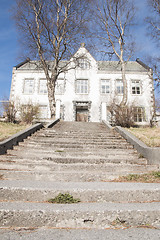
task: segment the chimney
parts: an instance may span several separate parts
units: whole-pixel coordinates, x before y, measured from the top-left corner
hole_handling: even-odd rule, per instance
[[[85,43],[81,43],[81,47],[85,47]]]

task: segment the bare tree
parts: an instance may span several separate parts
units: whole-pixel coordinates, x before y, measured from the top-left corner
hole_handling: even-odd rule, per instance
[[[160,0],[148,0],[148,5],[150,10],[149,15],[146,19],[146,21],[148,24],[148,32],[151,37],[156,45],[157,49],[158,48],[160,47]],[[156,88],[158,88],[160,85],[160,58],[159,56],[155,56],[150,59],[150,63],[152,66],[153,71],[154,75],[154,79],[156,84]]]
[[[149,15],[146,19],[147,23],[148,21],[149,27],[148,29],[150,34],[157,43],[158,47],[160,43],[160,0],[148,0],[148,4],[150,8],[150,17]]]
[[[77,42],[80,43],[82,35],[81,32],[85,32],[85,16],[87,5],[90,1],[74,0],[16,0],[16,6],[13,13],[15,21],[19,31],[23,46],[28,54],[33,57],[39,60],[39,64],[44,71],[46,77],[47,83],[49,104],[50,106],[51,117],[55,117],[55,89],[56,81],[60,73],[64,72],[68,70],[69,62],[67,61],[62,61],[71,56],[74,52],[77,47]]]
[[[127,105],[127,83],[125,75],[125,71],[126,63],[132,55],[133,49],[133,43],[130,42],[130,46],[128,45],[126,40],[130,38],[129,29],[133,22],[135,13],[135,8],[133,2],[130,0],[102,0],[97,2],[96,16],[96,20],[98,25],[98,29],[97,34],[98,38],[105,49],[104,51],[111,55],[115,54],[121,66],[122,78],[124,91],[122,100],[120,105]]]

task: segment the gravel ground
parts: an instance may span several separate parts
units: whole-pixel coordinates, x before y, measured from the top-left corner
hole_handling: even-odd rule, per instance
[[[0,239],[3,240],[57,240],[128,240],[132,239],[139,240],[159,240],[160,238],[160,230],[155,229],[141,228],[120,229],[94,230],[76,229],[72,230],[60,229],[53,229],[41,228],[39,229],[0,229]]]

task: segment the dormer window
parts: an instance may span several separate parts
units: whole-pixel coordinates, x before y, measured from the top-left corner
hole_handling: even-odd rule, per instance
[[[84,58],[80,58],[79,60],[78,58],[78,67],[80,67],[82,69],[89,69],[90,68],[90,64],[88,60],[89,59]]]

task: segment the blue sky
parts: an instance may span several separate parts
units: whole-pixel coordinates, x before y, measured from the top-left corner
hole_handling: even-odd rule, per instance
[[[18,57],[20,50],[17,38],[16,28],[15,28],[13,20],[11,18],[10,10],[14,4],[16,0],[0,0],[0,100],[4,99],[4,97],[9,97],[11,81],[12,77],[12,68],[22,60]],[[146,31],[144,25],[144,17],[148,14],[148,9],[145,7],[147,0],[135,0],[138,8],[137,11],[137,24],[134,28],[137,50],[136,55],[135,53],[134,60],[138,57],[144,62],[147,60],[146,55],[148,54],[153,55],[156,51],[154,47],[153,43],[146,35]]]
[[[5,97],[9,97],[10,88],[12,75],[12,68],[17,62],[18,45],[16,36],[16,32],[13,21],[11,19],[9,10],[14,3],[16,1],[12,0],[0,0],[0,100],[4,98]]]

